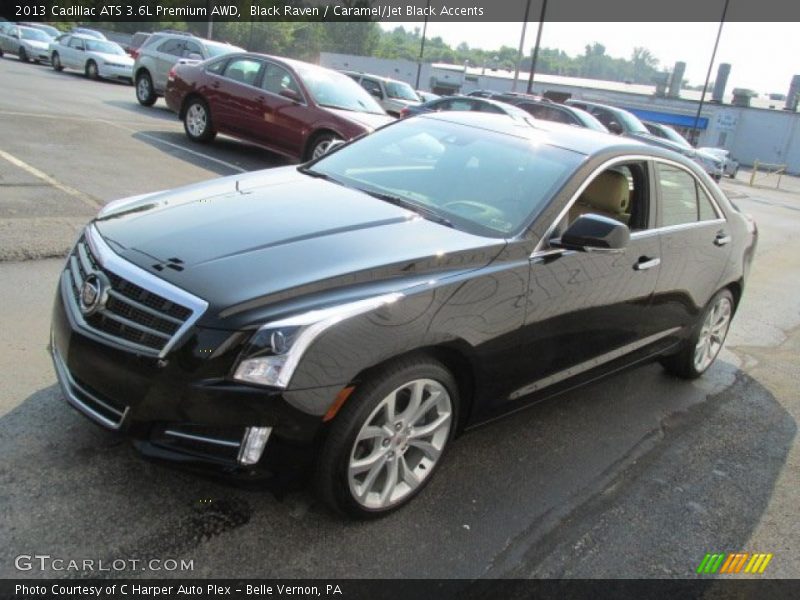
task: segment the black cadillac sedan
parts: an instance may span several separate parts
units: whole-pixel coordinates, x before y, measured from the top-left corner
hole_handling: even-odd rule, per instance
[[[428,483],[455,436],[466,428],[634,364],[655,358],[678,377],[699,377],[716,358],[739,303],[756,244],[756,228],[694,163],[670,151],[601,133],[548,122],[519,121],[500,115],[452,112],[398,121],[307,164],[240,175],[111,203],[86,228],[67,261],[55,300],[51,346],[55,368],[68,403],[98,424],[129,435],[145,455],[244,478],[309,474],[320,497],[339,512],[362,517],[382,515],[405,504]]]

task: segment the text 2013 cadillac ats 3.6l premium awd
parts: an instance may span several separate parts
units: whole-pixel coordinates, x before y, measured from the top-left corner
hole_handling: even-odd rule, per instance
[[[456,434],[467,427],[647,359],[659,359],[669,371],[686,378],[701,376],[717,356],[741,297],[756,243],[756,228],[697,165],[677,153],[585,129],[487,114],[445,113],[398,121],[307,164],[245,174],[111,203],[85,228],[62,273],[54,309],[51,346],[56,370],[68,402],[98,424],[130,435],[145,455],[247,477],[310,473],[319,496],[335,509],[356,516],[377,516],[405,504],[427,484]]]

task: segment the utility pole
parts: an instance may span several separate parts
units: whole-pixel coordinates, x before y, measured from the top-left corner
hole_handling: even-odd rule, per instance
[[[533,82],[540,45],[542,32],[546,14],[547,0],[542,0],[542,5],[536,39],[535,45],[533,51],[532,58],[527,87],[527,93],[532,94]]]
[[[517,58],[515,67],[515,71],[512,86],[512,91],[516,92],[520,67],[520,63],[522,59],[523,48],[530,8],[531,0],[527,0],[526,8],[525,10]]]
[[[418,60],[418,64],[416,80],[415,89],[419,89],[420,85],[421,70],[425,44],[427,26],[428,22],[428,14],[430,11],[430,0],[427,0],[427,8],[425,14],[422,36],[420,47],[420,52]]]
[[[714,46],[709,64],[705,81],[695,117],[693,128],[694,140],[696,144],[698,136],[699,138],[698,127],[701,113],[704,103],[705,96],[716,55],[723,25],[725,21],[727,10],[728,10],[729,0],[725,0],[720,22]]]

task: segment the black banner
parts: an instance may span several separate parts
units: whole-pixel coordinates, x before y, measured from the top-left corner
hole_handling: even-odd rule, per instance
[[[192,21],[358,21],[405,22],[412,21],[491,22],[522,22],[527,11],[531,20],[540,13],[543,0],[1,0],[3,18],[14,21],[125,22]],[[688,22],[719,21],[726,0],[668,0],[549,0],[545,18],[552,22]],[[725,20],[747,22],[800,21],[800,2],[783,0],[730,0]]]
[[[722,579],[698,579],[688,580],[429,580],[232,580],[228,579],[210,580],[1,580],[0,585],[1,599],[78,600],[97,598],[108,600],[149,600],[159,598],[251,600],[257,598],[274,598],[283,597],[306,600],[314,598],[353,600],[440,600],[454,598],[461,600],[483,600],[494,598],[509,600],[534,598],[568,600],[585,598],[595,600],[636,598],[682,600],[701,598],[709,600],[764,598],[775,600],[798,597],[800,593],[800,580]]]

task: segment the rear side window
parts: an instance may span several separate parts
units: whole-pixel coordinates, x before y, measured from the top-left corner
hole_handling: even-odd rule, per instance
[[[661,226],[671,226],[716,219],[718,216],[710,199],[694,177],[682,169],[658,163],[657,168],[661,205]]]
[[[157,49],[160,52],[176,56],[181,56],[184,45],[183,40],[172,39],[168,39],[160,45]]]

